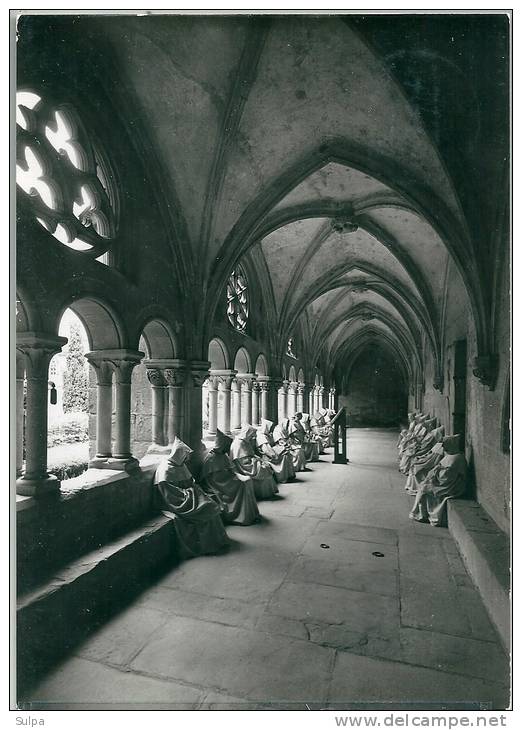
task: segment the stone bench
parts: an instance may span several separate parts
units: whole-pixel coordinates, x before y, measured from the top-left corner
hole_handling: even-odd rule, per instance
[[[470,576],[481,596],[490,618],[497,629],[505,648],[509,653],[511,640],[510,601],[510,551],[509,538],[496,524],[479,504],[473,501],[456,499],[448,501],[448,528],[454,539]]]

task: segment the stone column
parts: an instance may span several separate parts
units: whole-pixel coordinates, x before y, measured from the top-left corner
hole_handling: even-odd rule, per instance
[[[288,381],[282,381],[281,385],[278,391],[278,422],[287,417],[287,401],[288,385],[289,385]]]
[[[147,377],[151,385],[152,397],[152,411],[151,415],[152,435],[152,443],[149,451],[156,447],[166,447],[165,420],[166,400],[165,396],[166,392],[166,383],[162,371],[159,369],[147,367]]]
[[[312,417],[315,412],[315,406],[313,396],[313,392],[314,384],[309,382],[305,384],[306,400],[308,411]]]
[[[306,412],[305,405],[305,385],[302,383],[297,383],[297,412]]]
[[[231,384],[232,396],[232,415],[231,430],[237,430],[241,428],[241,382],[235,377]]]
[[[242,385],[242,425],[252,424],[252,383],[255,376],[251,374],[242,374],[240,378]]]
[[[221,417],[219,427],[222,432],[226,434],[231,434],[231,385],[233,381],[234,375],[220,375],[219,396],[221,403],[221,407],[220,411]]]
[[[270,420],[269,413],[269,388],[270,382],[258,380],[258,384],[260,391],[260,415],[261,419]]]
[[[319,390],[319,386],[315,385],[314,388],[314,412],[318,411],[321,407],[320,402]]]
[[[163,376],[167,384],[168,392],[167,440],[170,446],[173,442],[177,434],[181,434],[184,426],[184,387],[187,375],[187,363],[183,360],[176,359],[169,361],[163,361]]]
[[[25,372],[24,359],[22,353],[17,353],[16,356],[16,477],[21,476],[23,467],[23,445],[24,423],[24,384]]]
[[[260,384],[255,380],[252,385],[252,422],[255,426],[259,424],[260,420],[260,408],[259,410],[260,402]]]
[[[103,351],[86,353],[86,358],[95,371],[97,380],[96,409],[96,446],[95,457],[89,461],[89,466],[95,468],[106,468],[108,459],[112,458],[112,376],[114,367],[111,361],[103,358]]]
[[[231,386],[237,371],[231,370],[220,370],[214,369],[210,371],[211,377],[214,377],[218,388],[217,399],[218,404],[217,415],[217,426],[223,433],[230,434],[231,430]]]
[[[217,430],[218,414],[218,390],[219,380],[211,374],[208,380],[208,399],[209,407],[208,430],[208,435],[215,435]]]
[[[324,396],[325,390],[324,386],[319,386],[319,408],[324,408]]]
[[[288,387],[287,398],[287,417],[290,418],[294,416],[297,411],[297,389],[298,385],[297,382],[290,382]]]
[[[35,496],[59,490],[60,482],[55,476],[47,474],[48,399],[48,369],[51,358],[68,342],[66,338],[34,332],[18,334],[16,346],[17,350],[24,357],[26,378],[26,421],[25,434],[26,456],[25,470],[16,482],[16,493],[25,496]],[[23,390],[22,392],[22,408],[23,406]]]
[[[111,358],[114,365],[115,395],[115,409],[116,413],[115,434],[112,459],[108,460],[112,468],[119,468],[129,471],[139,465],[137,460],[132,456],[131,449],[131,378],[134,367],[140,362],[144,355],[143,353],[126,350],[122,350]]]

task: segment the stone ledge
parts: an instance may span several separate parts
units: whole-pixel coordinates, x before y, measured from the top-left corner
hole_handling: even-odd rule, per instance
[[[509,538],[495,523],[477,502],[465,500],[448,500],[448,527],[457,545],[469,574],[478,590],[490,617],[499,634],[505,648],[509,653],[511,638],[510,601],[510,551]]]
[[[132,474],[122,471],[112,471],[101,469],[90,469],[80,476],[63,482],[61,491],[50,496],[20,502],[23,506],[17,513],[17,545],[19,590],[25,591],[84,553],[100,547],[150,518],[154,512],[152,482],[157,460],[150,459]]]
[[[166,565],[173,564],[176,560],[174,535],[171,520],[163,515],[159,515],[104,546],[83,555],[51,575],[45,583],[19,597],[17,611],[17,630],[19,685],[23,687],[59,656],[73,647],[86,635],[92,625],[121,603],[139,593],[141,587]]]

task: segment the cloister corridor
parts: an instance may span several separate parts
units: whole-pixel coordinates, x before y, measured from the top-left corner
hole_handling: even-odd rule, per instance
[[[448,530],[408,520],[410,500],[404,490],[404,477],[396,470],[396,430],[349,429],[347,465],[332,464],[332,449],[294,482],[280,485],[280,498],[258,504],[264,520],[258,525],[228,528],[233,544],[226,554],[189,560],[169,570],[122,610],[98,628],[26,695],[28,709],[289,709],[383,709],[393,702],[393,709],[500,709],[508,704],[508,660]]]

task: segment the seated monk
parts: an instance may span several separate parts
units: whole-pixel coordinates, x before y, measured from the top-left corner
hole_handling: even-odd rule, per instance
[[[415,456],[411,462],[407,480],[404,488],[411,494],[417,494],[419,484],[423,481],[429,471],[438,464],[444,454],[442,443],[444,436],[444,425],[431,431],[432,437],[432,444],[429,450]]]
[[[290,423],[296,428],[293,432],[293,436],[296,442],[298,442],[303,449],[306,461],[319,461],[319,450],[317,444],[310,439],[310,426],[305,421],[302,413],[298,412],[294,416]]]
[[[400,451],[403,442],[406,437],[410,434],[414,427],[415,423],[415,417],[416,415],[413,411],[408,414],[408,427],[404,427],[400,432],[397,444],[397,447]]]
[[[275,443],[274,439],[271,432],[274,425],[272,422],[262,418],[261,427],[257,430],[256,439],[257,452],[258,451],[265,463],[269,463],[272,469],[275,478],[278,483],[284,483],[295,479],[295,472],[291,455],[286,444]]]
[[[217,429],[214,447],[206,453],[201,470],[201,482],[208,492],[213,492],[217,494],[223,504],[222,519],[227,524],[251,525],[260,519],[253,483],[250,477],[234,472],[228,453],[233,439]]]
[[[309,470],[306,466],[306,459],[304,445],[304,431],[301,426],[298,426],[294,420],[288,422],[287,428],[289,449],[292,455],[294,467],[296,472]]]
[[[429,420],[429,416],[421,414],[415,417],[415,421],[412,429],[409,434],[406,435],[399,448],[399,463],[401,462],[403,454],[411,447],[416,447],[424,437],[426,434],[425,422]]]
[[[284,447],[288,452],[291,455],[293,467],[295,472],[308,470],[306,468],[306,462],[303,449],[296,439],[292,439],[290,435],[290,430],[291,424],[289,418],[284,418],[274,429],[273,433],[275,444],[281,448]]]
[[[325,418],[317,411],[314,416],[310,420],[310,424],[312,432],[317,440],[319,445],[319,454],[324,454],[326,449],[331,445],[331,437],[332,427],[325,423]]]
[[[434,468],[430,470],[419,486],[415,501],[409,517],[418,521],[425,522],[429,521],[432,526],[445,526],[447,522],[447,500],[462,496],[466,488],[466,478],[467,466],[464,454],[460,452],[460,435],[450,436],[443,439],[444,456]]]
[[[424,422],[424,436],[420,439],[420,431],[418,437],[410,442],[403,450],[398,470],[405,474],[409,474],[409,470],[412,460],[417,456],[421,456],[427,453],[435,443],[433,433],[437,426],[437,419],[430,419]]]
[[[230,456],[232,460],[234,471],[239,475],[250,477],[253,481],[256,499],[272,499],[278,492],[278,487],[271,467],[263,463],[262,458],[255,453],[255,445],[256,429],[250,425],[245,425],[240,432],[234,439],[230,448]]]
[[[301,416],[301,424],[305,433],[305,455],[308,461],[313,461],[311,462],[319,461],[319,457],[321,449],[322,443],[319,442],[319,436],[312,431],[310,414],[304,412]]]
[[[192,450],[176,436],[172,449],[171,454],[158,465],[154,479],[157,490],[156,494],[163,513],[171,519],[174,527],[177,552],[180,558],[184,559],[217,552],[228,545],[229,541],[222,522],[220,505],[209,496],[194,480],[185,462]]]

